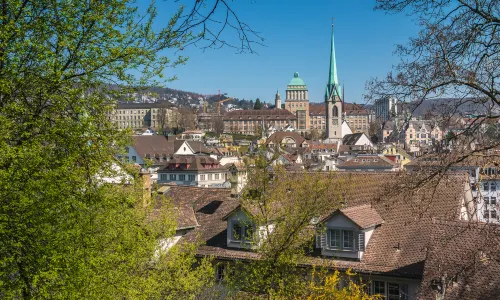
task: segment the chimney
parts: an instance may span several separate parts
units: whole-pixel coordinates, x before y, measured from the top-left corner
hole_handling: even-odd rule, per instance
[[[139,174],[140,178],[143,188],[143,206],[146,207],[150,204],[152,191],[152,185],[151,174],[142,168]]]

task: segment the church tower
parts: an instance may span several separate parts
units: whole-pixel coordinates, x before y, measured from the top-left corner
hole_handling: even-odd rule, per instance
[[[342,132],[343,110],[342,112],[343,102],[341,90],[338,80],[336,64],[334,41],[333,24],[332,25],[331,49],[330,58],[329,76],[325,94],[326,115],[327,119],[326,134],[326,142],[331,143],[342,143]]]
[[[281,97],[278,91],[277,90],[275,97],[275,103],[276,109],[281,109]]]

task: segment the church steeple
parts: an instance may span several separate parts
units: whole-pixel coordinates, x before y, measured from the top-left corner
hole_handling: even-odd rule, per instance
[[[336,143],[341,144],[343,136],[342,133],[343,109],[343,96],[341,90],[341,86],[339,85],[336,65],[335,48],[334,42],[333,23],[332,26],[331,46],[330,59],[330,64],[328,81],[325,94],[326,117],[327,117],[326,135],[328,143]]]
[[[329,101],[332,96],[340,99],[341,95],[341,88],[338,81],[335,52],[334,37],[334,26],[332,22],[331,50],[330,55],[330,64],[328,81],[325,94],[325,101]]]

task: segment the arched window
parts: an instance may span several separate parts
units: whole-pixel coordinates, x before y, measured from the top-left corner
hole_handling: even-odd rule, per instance
[[[334,117],[338,117],[338,109],[335,105],[332,110],[332,116]]]

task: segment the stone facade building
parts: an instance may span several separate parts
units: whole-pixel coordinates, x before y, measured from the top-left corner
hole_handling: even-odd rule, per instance
[[[289,125],[296,127],[297,117],[287,110],[279,109],[265,109],[261,110],[237,110],[229,112],[223,117],[224,125],[224,133],[237,133],[241,134],[254,135],[263,130],[272,126],[275,128],[283,128]]]
[[[309,130],[310,126],[309,119],[309,109],[308,90],[306,85],[304,81],[299,77],[299,73],[295,71],[294,76],[287,86],[286,92],[285,109],[295,115],[297,119],[297,123],[296,130],[299,132],[304,133]]]
[[[162,126],[160,120],[164,114],[167,127],[173,127],[176,118],[178,118],[178,113],[177,108],[173,107],[167,103],[163,102],[157,102],[155,103],[118,103],[113,111],[109,112],[108,116],[111,121],[120,129],[132,128],[133,129],[140,129],[153,128],[157,129]]]

